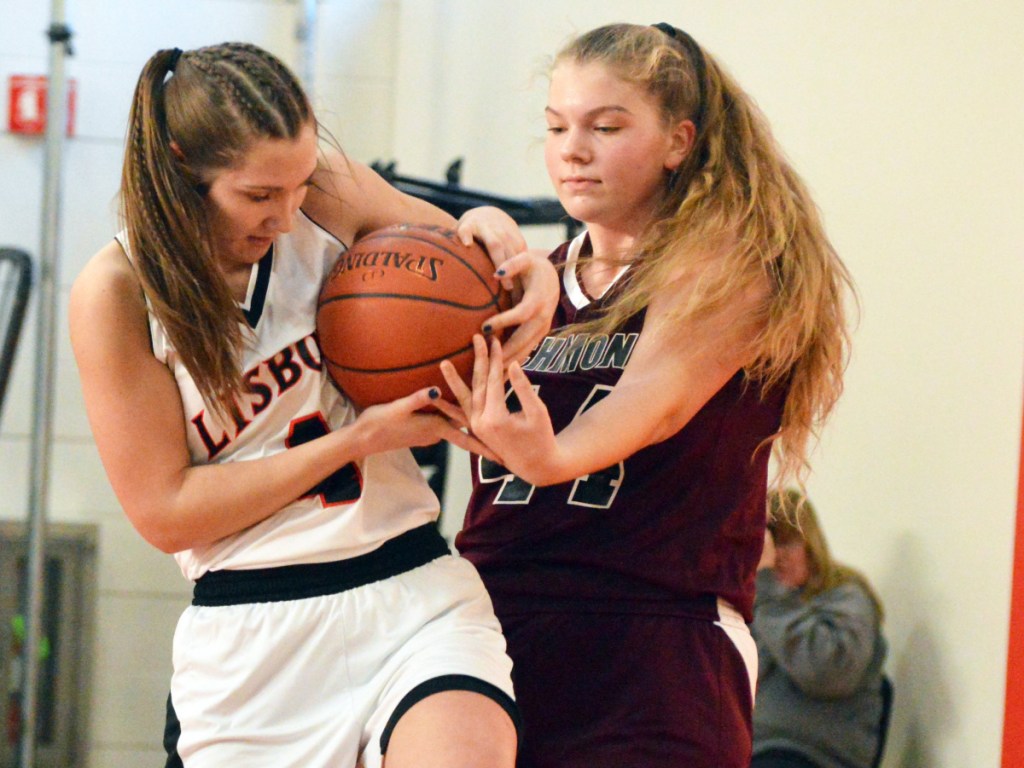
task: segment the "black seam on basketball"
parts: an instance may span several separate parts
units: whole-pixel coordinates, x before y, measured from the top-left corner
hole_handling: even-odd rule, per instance
[[[485,277],[481,275],[471,263],[444,244],[419,234],[414,231],[396,229],[391,231],[382,231],[378,234],[371,234],[362,238],[353,245],[353,249],[363,244],[372,242],[379,239],[389,239],[398,237],[422,242],[434,246],[460,261],[486,289],[496,302],[501,292],[493,292]],[[342,260],[346,254],[342,254]]]
[[[472,311],[490,308],[498,308],[495,299],[482,304],[464,304],[438,298],[395,293],[358,293],[360,294],[335,296],[322,299],[319,304],[322,307],[335,302],[347,300],[379,299],[380,298],[423,302],[440,305],[462,310]]]
[[[389,368],[362,368],[344,365],[336,362],[322,352],[323,359],[330,365],[339,370],[351,373],[366,374],[377,374],[400,373],[439,363],[442,361],[466,352],[473,348],[471,343],[440,356],[404,366]]]

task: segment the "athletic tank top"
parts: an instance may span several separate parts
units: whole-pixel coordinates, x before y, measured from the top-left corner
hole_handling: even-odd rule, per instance
[[[355,421],[355,409],[330,381],[323,367],[315,333],[315,316],[320,286],[346,246],[299,211],[291,232],[278,235],[270,251],[253,269],[243,310],[250,330],[241,368],[252,391],[242,399],[240,420],[222,421],[208,408],[160,323],[150,314],[153,353],[173,372],[181,395],[189,451],[193,465],[251,460],[273,455]],[[409,450],[397,450],[371,456],[344,467],[304,495],[257,524],[210,544],[174,554],[185,577],[195,581],[208,570],[257,568],[345,559],[363,554],[403,532],[437,519],[440,506]]]
[[[756,568],[764,541],[768,448],[765,443],[779,428],[785,395],[782,387],[767,393],[739,371],[682,429],[664,441],[648,446],[608,469],[553,486],[534,487],[493,462],[473,455],[473,488],[464,528],[456,540],[457,549],[477,566],[493,598],[498,615],[546,610],[651,612],[713,617],[717,598],[725,599],[750,621]],[[523,367],[548,409],[556,432],[613,390],[630,358],[645,321],[641,313],[610,335],[547,336]],[[577,279],[576,262],[587,233],[554,251],[555,263],[566,262],[556,328],[587,319],[603,301],[588,298]],[[615,295],[614,285],[602,300]]]

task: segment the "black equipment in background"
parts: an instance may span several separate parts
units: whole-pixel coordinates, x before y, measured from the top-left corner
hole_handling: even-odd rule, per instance
[[[17,348],[31,288],[32,264],[29,256],[24,251],[0,247],[0,415],[2,415],[3,403],[13,362]]]
[[[462,158],[457,158],[447,167],[444,182],[435,182],[397,174],[395,161],[386,162],[376,161],[370,166],[386,180],[401,191],[432,203],[457,218],[471,208],[486,205],[494,206],[506,212],[521,226],[559,224],[566,228],[566,240],[574,237],[582,228],[581,223],[570,217],[556,198],[513,198],[461,187]]]

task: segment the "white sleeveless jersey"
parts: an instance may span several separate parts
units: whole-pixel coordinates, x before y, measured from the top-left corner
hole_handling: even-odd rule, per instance
[[[321,285],[345,246],[299,211],[290,232],[278,236],[271,251],[253,268],[244,308],[252,334],[244,352],[242,370],[251,390],[241,404],[241,420],[220,421],[208,408],[157,319],[149,315],[154,354],[174,373],[181,394],[189,452],[194,465],[249,460],[269,456],[353,422],[357,414],[352,405],[332,384],[324,369],[314,333],[317,301]],[[195,581],[208,570],[257,568],[345,559],[366,553],[402,532],[437,519],[440,506],[409,450],[380,453],[344,467],[308,493],[256,525],[207,545],[183,551],[175,555],[185,577]]]

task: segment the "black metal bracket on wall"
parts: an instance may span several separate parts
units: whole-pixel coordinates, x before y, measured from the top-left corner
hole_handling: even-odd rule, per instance
[[[20,337],[31,289],[32,275],[32,263],[28,254],[21,250],[10,248],[0,248],[0,413],[1,413],[12,366]]]
[[[444,182],[438,182],[397,174],[395,160],[386,163],[376,161],[370,166],[387,181],[401,191],[432,203],[457,218],[471,208],[486,205],[494,206],[508,213],[515,222],[522,226],[560,224],[566,228],[566,240],[574,237],[582,228],[581,223],[570,217],[556,198],[514,198],[466,188],[461,185],[462,158],[457,158],[447,167]]]

